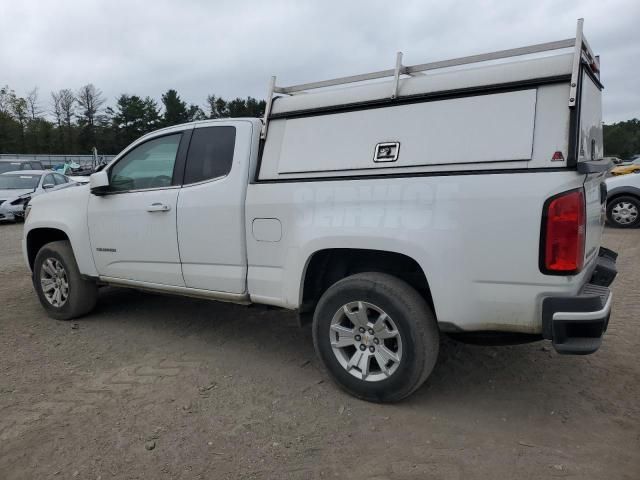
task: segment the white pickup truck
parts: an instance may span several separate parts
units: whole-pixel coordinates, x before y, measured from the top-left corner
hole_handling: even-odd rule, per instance
[[[70,319],[89,313],[97,302],[99,285],[112,285],[230,302],[264,304],[298,311],[302,319],[311,318],[315,349],[337,384],[358,397],[374,401],[398,401],[422,385],[437,361],[440,334],[518,334],[551,341],[559,353],[590,354],[598,348],[610,314],[616,254],[600,247],[606,196],[603,180],[610,163],[603,159],[599,62],[584,38],[579,20],[576,38],[429,64],[405,66],[399,53],[395,69],[283,88],[272,80],[264,119],[207,120],[162,129],[136,140],[84,186],[33,199],[25,222],[23,248],[41,304],[53,319]]]

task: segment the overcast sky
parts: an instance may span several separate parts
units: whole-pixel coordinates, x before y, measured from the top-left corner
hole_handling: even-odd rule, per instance
[[[226,98],[252,96],[264,99],[270,75],[277,75],[279,85],[299,83],[393,67],[396,51],[404,51],[404,64],[413,64],[573,37],[577,18],[585,17],[585,35],[601,60],[604,90],[604,119],[608,123],[640,116],[640,0],[552,1],[378,1],[276,1],[150,0],[146,1],[92,0],[0,0],[0,85],[7,84],[21,95],[37,85],[46,107],[51,89],[76,88],[90,82],[102,90],[111,105],[121,92],[157,98],[169,88],[175,88],[185,101],[203,106],[207,94],[213,93]]]

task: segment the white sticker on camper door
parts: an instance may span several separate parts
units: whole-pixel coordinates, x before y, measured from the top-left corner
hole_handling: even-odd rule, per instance
[[[375,151],[373,161],[376,162],[394,162],[398,159],[400,143],[398,142],[388,142],[384,143],[378,143],[375,148]]]

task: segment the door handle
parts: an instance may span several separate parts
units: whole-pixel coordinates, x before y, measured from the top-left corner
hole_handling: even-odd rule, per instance
[[[166,212],[170,210],[171,208],[170,206],[159,202],[157,202],[148,206],[147,209],[148,212]]]

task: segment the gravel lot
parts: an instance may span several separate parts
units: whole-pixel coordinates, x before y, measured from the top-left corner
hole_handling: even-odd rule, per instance
[[[544,342],[512,347],[486,347],[463,345],[444,338],[439,362],[430,380],[411,399],[396,405],[375,405],[356,400],[338,390],[320,368],[313,351],[309,328],[299,330],[292,313],[141,293],[133,290],[103,289],[96,312],[74,323],[47,319],[36,298],[20,254],[21,225],[0,225],[0,479],[80,478],[85,479],[209,479],[238,478],[309,479],[334,478],[407,479],[519,478],[640,479],[640,231],[606,230],[605,245],[619,252],[619,276],[614,285],[614,314],[602,349],[589,357],[560,357]]]

